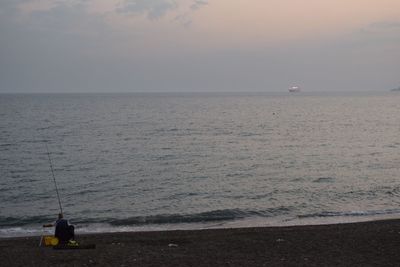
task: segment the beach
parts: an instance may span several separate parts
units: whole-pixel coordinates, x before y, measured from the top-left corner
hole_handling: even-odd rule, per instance
[[[77,234],[77,241],[81,244],[96,244],[96,249],[64,250],[57,250],[47,247],[38,247],[40,237],[25,237],[0,239],[0,253],[3,266],[175,266],[328,266],[397,266],[400,261],[399,247],[400,243],[400,220],[384,220],[367,222],[325,225],[316,225],[281,227],[269,227],[226,229],[216,229],[181,231],[136,232],[107,233],[84,235]]]

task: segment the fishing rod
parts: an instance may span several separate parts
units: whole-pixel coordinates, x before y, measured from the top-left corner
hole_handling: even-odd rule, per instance
[[[55,188],[57,195],[60,211],[61,214],[63,214],[63,212],[60,198],[58,189],[54,173],[53,168],[53,167],[49,151],[47,143],[46,144],[46,148],[49,161],[51,170],[52,176],[54,182]]]

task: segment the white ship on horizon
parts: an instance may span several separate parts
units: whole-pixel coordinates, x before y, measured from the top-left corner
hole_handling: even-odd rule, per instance
[[[291,92],[300,92],[301,90],[299,86],[293,86],[288,89],[290,93]]]

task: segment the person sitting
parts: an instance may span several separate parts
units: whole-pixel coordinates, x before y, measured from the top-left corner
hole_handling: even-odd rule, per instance
[[[69,224],[67,220],[63,218],[63,214],[59,212],[58,219],[54,224],[42,225],[45,227],[55,226],[55,235],[58,239],[61,244],[66,243],[67,243],[71,240],[74,240],[75,237],[74,232],[74,226]]]
[[[67,220],[63,218],[63,214],[61,212],[58,217],[58,219],[55,224],[55,237],[57,237],[59,239],[60,243],[65,243],[69,241],[70,240],[74,240],[75,236],[74,235],[74,226],[69,224]]]

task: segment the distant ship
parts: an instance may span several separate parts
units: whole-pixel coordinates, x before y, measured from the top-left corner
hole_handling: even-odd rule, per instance
[[[300,87],[296,86],[293,86],[288,89],[289,91],[289,92],[295,93],[293,92],[300,92],[300,90],[301,92]]]

